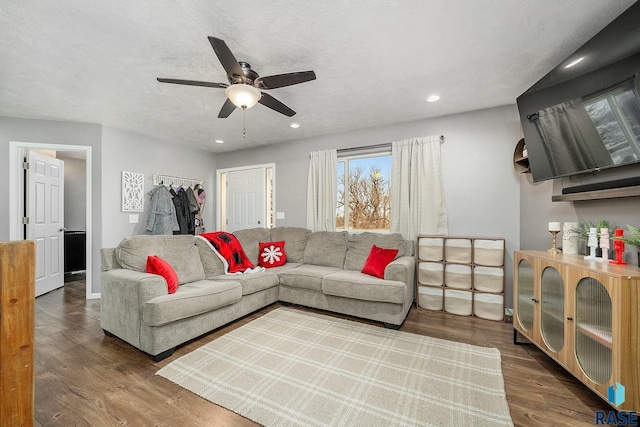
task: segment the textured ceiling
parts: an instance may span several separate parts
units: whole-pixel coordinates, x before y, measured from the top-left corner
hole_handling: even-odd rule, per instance
[[[515,103],[517,97],[635,1],[631,0],[411,0],[377,1],[367,0],[281,1],[143,0],[134,1],[62,0],[3,0],[0,9],[0,116],[21,117],[99,123],[179,144],[189,144],[211,151],[218,152],[362,128],[390,124]],[[246,111],[247,139],[242,139],[243,113],[237,109],[227,120],[216,117],[225,99],[224,90],[157,83],[156,77],[226,82],[225,73],[207,39],[207,35],[224,39],[238,60],[247,62],[262,76],[313,69],[318,76],[316,81],[269,91],[271,95],[298,112],[292,119],[260,105]],[[436,103],[426,103],[427,96],[436,93],[443,97]],[[298,130],[288,127],[292,121],[302,124]],[[214,139],[223,139],[225,144],[214,144]]]

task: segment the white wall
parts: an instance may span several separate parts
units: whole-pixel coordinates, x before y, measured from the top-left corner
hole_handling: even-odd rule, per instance
[[[520,203],[520,191],[529,192],[512,166],[513,149],[521,137],[516,106],[506,106],[496,108],[376,128],[330,135],[215,155],[206,151],[190,150],[121,130],[95,125],[0,117],[0,158],[8,159],[8,141],[85,145],[93,146],[93,213],[94,240],[92,249],[93,263],[93,293],[100,293],[100,248],[116,246],[123,237],[144,233],[147,212],[141,213],[139,224],[128,224],[128,213],[121,212],[121,171],[127,171],[145,174],[145,193],[151,189],[151,175],[156,172],[204,179],[207,196],[204,218],[208,231],[215,228],[215,204],[216,196],[215,175],[216,165],[227,168],[257,164],[276,163],[276,210],[285,212],[285,219],[277,221],[276,226],[306,226],[306,187],[309,151],[371,145],[419,136],[444,134],[445,140],[442,149],[445,189],[449,214],[450,235],[494,236],[507,238],[507,305],[511,307],[512,251],[520,247],[521,235],[528,239],[528,232],[520,232],[521,209],[536,209],[535,204]],[[0,239],[9,240],[9,207],[0,204]],[[8,181],[8,163],[0,164],[0,177]],[[522,216],[529,221],[529,212]],[[540,215],[532,214],[538,221]],[[145,209],[149,206],[145,198]]]
[[[86,231],[86,161],[82,159],[74,158],[66,156],[64,152],[60,152],[55,156],[64,162],[64,186],[65,190],[64,203],[64,224],[66,229],[70,231]]]
[[[521,231],[520,236],[521,248],[528,250],[546,250],[551,247],[552,239],[548,231],[548,222],[553,221],[567,222],[571,221],[599,223],[603,219],[609,221],[610,228],[623,228],[627,234],[627,224],[640,228],[640,197],[572,202],[551,202],[552,195],[558,193],[557,188],[561,180],[533,183],[530,174],[523,174],[520,181],[520,198],[521,202],[520,211],[521,215],[520,222]],[[625,252],[625,261],[637,265],[639,248],[627,246]],[[640,171],[640,166],[635,167]],[[556,188],[554,194],[554,184]]]
[[[212,153],[196,150],[181,148],[128,132],[92,124],[0,117],[0,177],[5,183],[9,183],[9,142],[21,142],[62,145],[92,146],[92,235],[91,294],[100,294],[100,248],[116,246],[123,237],[143,233],[146,220],[146,212],[140,215],[140,224],[128,224],[128,214],[121,213],[121,170],[145,173],[145,191],[151,189],[151,175],[156,172],[205,179],[205,189],[213,188],[215,174],[215,159]],[[7,203],[0,203],[0,240],[10,240],[9,224],[10,208]],[[210,228],[214,221],[214,198],[210,195],[205,208],[205,224]]]
[[[309,151],[333,148],[337,149],[386,143],[407,138],[431,135],[445,135],[445,141],[442,147],[442,157],[446,199],[449,216],[449,235],[504,237],[507,242],[507,306],[512,307],[511,287],[512,283],[512,252],[520,246],[520,223],[519,176],[513,168],[513,153],[517,141],[521,138],[518,113],[515,105],[501,107],[371,129],[335,134],[220,154],[216,156],[217,164],[228,168],[267,163],[276,163],[276,210],[285,213],[285,220],[276,220],[276,226],[306,226],[306,192]]]
[[[95,230],[100,230],[102,218],[101,203],[101,126],[93,124],[4,117],[0,117],[0,178],[4,183],[9,183],[9,150],[10,142],[68,145],[90,146],[92,150],[92,160],[91,164],[93,208],[91,222]],[[91,293],[99,293],[100,285],[100,260],[101,236],[100,232],[94,232],[92,238],[91,257]],[[9,240],[10,236],[9,225],[10,209],[7,203],[0,203],[0,240]]]
[[[150,197],[147,194],[152,188],[152,174],[158,173],[205,180],[204,187],[209,196],[208,189],[213,187],[215,176],[215,158],[213,153],[200,150],[196,150],[170,144],[140,135],[104,126],[102,130],[103,158],[102,180],[103,184],[102,194],[103,214],[102,241],[104,247],[116,247],[124,237],[140,234],[146,234],[146,227]],[[129,212],[122,212],[121,206],[122,171],[140,173],[144,174],[144,189],[145,193],[144,212],[139,213],[139,223],[135,224],[129,223]],[[214,199],[210,196],[205,205],[204,220],[206,228],[211,228],[214,223]]]

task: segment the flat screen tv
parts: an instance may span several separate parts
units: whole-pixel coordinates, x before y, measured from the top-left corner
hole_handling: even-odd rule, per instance
[[[533,180],[537,181],[595,172],[606,169],[640,162],[640,2],[637,2],[523,94],[517,100]]]

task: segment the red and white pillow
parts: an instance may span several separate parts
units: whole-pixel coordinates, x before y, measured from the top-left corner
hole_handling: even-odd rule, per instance
[[[283,241],[279,241],[275,242],[259,242],[259,251],[258,264],[266,268],[270,268],[284,265],[286,263],[285,242]]]
[[[396,249],[390,249],[380,248],[374,245],[373,246],[361,272],[370,275],[383,279],[386,266],[394,260],[400,250]]]

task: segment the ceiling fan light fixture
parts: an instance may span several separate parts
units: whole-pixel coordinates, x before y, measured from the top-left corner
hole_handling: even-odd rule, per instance
[[[256,88],[247,84],[234,84],[227,87],[225,91],[226,95],[236,107],[243,108],[252,108],[262,98],[262,93]]]

